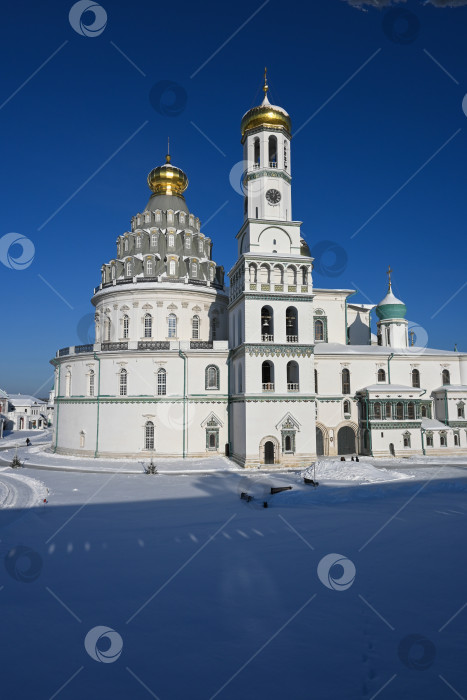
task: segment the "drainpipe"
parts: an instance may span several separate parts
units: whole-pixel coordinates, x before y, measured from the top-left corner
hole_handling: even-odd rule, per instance
[[[369,412],[368,397],[368,393],[365,397],[366,407],[366,426],[369,437],[369,442],[370,456],[374,457],[373,453],[372,448],[372,433],[369,427]]]
[[[388,357],[388,361],[387,359],[388,365],[388,384],[392,383],[391,382],[390,373],[390,359],[391,361],[394,356],[394,353],[391,353]]]
[[[98,382],[97,405],[97,410],[96,433],[96,444],[94,457],[97,458],[98,454],[99,427],[100,400],[100,392],[101,370],[100,359],[94,351],[94,358],[98,363],[99,368],[98,373]]]
[[[183,458],[187,457],[186,456],[186,435],[185,437],[186,429],[186,362],[187,358],[185,354],[179,349],[179,356],[183,359],[184,365],[184,378],[183,401]]]
[[[373,309],[370,309],[369,312],[369,339],[368,343],[371,347],[372,340],[371,339],[371,314]]]
[[[54,454],[56,452],[58,443],[58,437],[59,419],[59,415],[60,401],[57,402],[57,407],[55,428],[56,438],[54,450]],[[61,367],[61,363],[53,359],[52,363],[55,368],[58,364],[59,373],[58,374],[58,396],[54,398],[58,399],[60,394],[60,387]]]
[[[227,358],[228,374],[228,385],[227,389],[228,393],[227,408],[227,416],[228,438],[228,444],[229,458],[231,458],[231,424],[230,420],[231,402],[231,388],[230,384],[231,378],[231,349]]]
[[[425,457],[426,453],[426,452],[424,440],[425,430],[424,430],[421,425],[420,430],[421,428],[421,438],[422,452]],[[427,390],[426,388],[421,394],[420,393],[419,399],[426,394]]]
[[[424,456],[426,455],[426,451],[424,441],[424,434],[425,432],[423,428],[421,428],[421,436],[422,452]]]
[[[348,299],[358,293],[356,292],[358,291],[354,291],[347,296],[345,300],[345,337],[346,341],[345,344],[350,344],[349,331],[347,321],[347,307]]]
[[[445,425],[448,426],[449,424],[448,417],[448,413],[447,394],[447,390],[445,390]]]

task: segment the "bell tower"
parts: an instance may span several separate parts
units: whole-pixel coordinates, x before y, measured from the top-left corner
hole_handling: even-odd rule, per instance
[[[243,224],[238,234],[238,260],[230,272],[229,332],[230,364],[229,396],[230,444],[232,458],[243,466],[279,465],[284,466],[300,466],[309,464],[316,454],[315,427],[314,362],[312,263],[308,247],[301,237],[301,222],[292,220],[291,165],[291,120],[284,108],[269,103],[267,77],[265,72],[263,101],[244,115],[241,124],[245,169],[243,182],[245,194]]]

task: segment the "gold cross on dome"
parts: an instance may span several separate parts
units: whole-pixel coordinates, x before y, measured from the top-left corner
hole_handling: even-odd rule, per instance
[[[267,77],[267,69],[265,66],[264,75],[264,83],[263,90],[265,94],[266,94],[268,90]]]

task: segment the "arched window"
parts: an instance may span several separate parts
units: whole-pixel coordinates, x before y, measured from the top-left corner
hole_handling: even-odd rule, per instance
[[[262,265],[260,269],[260,280],[262,284],[268,284],[270,281],[270,269],[268,265]]]
[[[71,396],[71,370],[68,370],[66,374],[65,381],[65,396],[67,397]]]
[[[297,271],[295,267],[294,266],[290,266],[288,267],[287,268],[287,281],[288,285],[295,286],[297,281]]]
[[[411,446],[411,436],[409,432],[405,432],[403,438],[403,443],[404,447],[410,448]]]
[[[119,377],[119,392],[120,396],[126,396],[127,394],[127,370],[123,368],[120,370]]]
[[[174,276],[176,273],[176,264],[174,260],[171,260],[169,263],[169,274]]]
[[[269,361],[262,362],[262,387],[263,391],[274,391],[274,366],[273,362]]]
[[[350,371],[346,368],[345,367],[342,371],[342,393],[345,394],[349,394],[351,393],[350,388]]]
[[[144,448],[147,450],[154,450],[154,423],[151,421],[147,421],[145,425],[145,433]]]
[[[273,269],[273,282],[276,284],[283,284],[284,278],[284,272],[283,267],[279,265],[275,265]]]
[[[297,361],[289,361],[286,368],[287,380],[287,391],[299,391],[299,367]]]
[[[381,419],[381,404],[380,402],[376,402],[374,405],[374,414],[376,419]]]
[[[258,166],[259,166],[260,162],[260,140],[257,136],[254,140],[254,164]]]
[[[426,418],[427,416],[427,407],[426,405],[422,405],[421,408],[421,416],[422,418]]]
[[[391,419],[392,415],[391,404],[392,403],[388,402],[386,404],[386,409],[385,414],[386,412],[386,418]]]
[[[153,274],[153,264],[152,260],[147,260],[146,265],[146,274],[149,276]]]
[[[198,249],[199,253],[203,253],[204,248],[203,247],[203,240],[201,239],[199,239],[198,244]]]
[[[346,400],[343,403],[343,408],[344,414],[350,414],[351,412],[351,408],[350,401]]]
[[[455,446],[459,446],[460,442],[459,439],[459,435],[458,433],[454,433],[454,444]]]
[[[191,270],[192,277],[197,277],[198,273],[198,267],[197,263],[193,262],[192,261]]]
[[[450,383],[450,374],[449,370],[445,369],[442,372],[442,384],[445,385],[449,385]]]
[[[301,284],[303,285],[307,285],[308,283],[308,271],[306,267],[302,265],[301,269],[302,277]]]
[[[174,247],[174,234],[169,234],[168,239],[168,243],[169,247]]]
[[[269,160],[269,167],[277,167],[277,136],[269,136],[268,142]]]
[[[377,378],[378,382],[385,382],[386,380],[386,373],[384,369],[379,369],[377,374]]]
[[[104,322],[104,333],[105,341],[109,342],[111,339],[111,323],[110,318],[106,316]]]
[[[314,386],[315,394],[318,394],[318,372],[315,368],[314,373]]]
[[[166,371],[164,368],[160,368],[157,373],[157,394],[160,395],[166,395],[166,382],[167,376]]]
[[[322,320],[317,319],[314,324],[315,336],[315,341],[323,341],[324,339],[324,325]]]
[[[427,433],[426,436],[426,443],[428,447],[433,447],[433,434],[431,433]]]
[[[123,319],[123,338],[126,339],[129,337],[129,316],[124,314]]]
[[[137,236],[136,241],[136,246],[137,248],[141,248],[141,236]]]
[[[292,444],[291,437],[290,435],[286,435],[285,438],[285,451],[287,452],[291,452],[292,448]]]
[[[88,379],[88,395],[93,398],[94,394],[95,380],[95,375],[94,370],[91,369],[89,372]]]
[[[205,374],[205,389],[210,390],[215,390],[219,389],[219,368],[214,365],[210,365],[206,367]]]
[[[194,315],[192,319],[192,339],[197,340],[199,339],[200,325],[200,319],[198,315]]]
[[[168,338],[176,338],[177,336],[177,320],[176,316],[173,313],[168,316]]]
[[[249,282],[255,284],[257,281],[257,266],[254,264],[250,264],[249,267]]]
[[[408,405],[408,415],[407,413],[408,419],[415,419],[415,406],[413,402],[409,402]]]
[[[82,431],[80,433],[80,448],[84,448],[85,446],[85,433],[86,432]]]
[[[398,402],[396,405],[396,419],[398,420],[402,420],[403,418],[403,406],[402,402]]]
[[[209,277],[211,282],[214,281],[214,273],[215,271],[213,266],[210,266],[209,271]]]
[[[151,247],[155,248],[157,245],[157,235],[155,234],[151,234]]]
[[[447,440],[446,433],[442,432],[440,432],[440,446],[444,447],[447,446]]]
[[[286,310],[286,332],[287,342],[298,342],[298,315],[296,307],[288,307]]]
[[[112,280],[116,278],[116,271],[115,266],[112,266],[112,273],[111,271]]]
[[[465,406],[463,402],[459,402],[461,403],[457,404],[457,412],[458,418],[465,418]]]
[[[186,249],[188,250],[191,249],[191,237],[189,236],[187,236],[185,240]]]
[[[124,248],[126,252],[127,251],[129,250],[129,242],[127,237],[125,240]]]
[[[413,369],[412,372],[412,386],[415,388],[420,388],[420,373],[418,369]]]
[[[146,313],[144,317],[144,337],[147,338],[151,338],[152,336],[152,317],[150,313]]]
[[[268,306],[264,306],[261,310],[261,336],[263,342],[274,341],[274,323],[273,312],[272,308]]]

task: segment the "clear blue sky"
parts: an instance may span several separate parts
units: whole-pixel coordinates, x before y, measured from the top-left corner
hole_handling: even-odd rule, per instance
[[[2,303],[0,387],[12,392],[47,394],[53,369],[48,363],[58,348],[87,341],[93,287],[100,282],[100,265],[114,257],[116,236],[128,229],[131,216],[144,208],[149,195],[145,177],[151,168],[162,163],[169,134],[174,163],[185,169],[191,182],[186,197],[189,208],[205,222],[227,202],[202,230],[214,240],[214,259],[228,270],[237,257],[235,235],[242,222],[242,201],[229,182],[230,169],[242,158],[239,127],[242,114],[259,100],[264,65],[268,65],[272,100],[290,111],[295,134],[292,144],[294,218],[304,221],[302,230],[313,252],[320,252],[314,276],[315,287],[360,288],[356,301],[377,303],[385,294],[387,264],[394,268],[394,290],[407,303],[409,320],[427,330],[429,347],[467,350],[466,181],[467,118],[464,113],[467,7],[441,9],[410,0],[394,9],[411,13],[405,19],[371,7],[364,13],[343,0],[320,0],[285,5],[281,0],[243,4],[206,1],[200,3],[103,0],[108,24],[98,36],[86,37],[73,30],[67,17],[73,2],[10,2],[2,15],[0,119],[2,146],[0,238],[14,231],[34,242],[34,262],[19,271],[0,264]],[[181,98],[172,116],[154,108],[154,85],[170,80],[179,85]],[[52,219],[45,223],[78,189],[82,188]],[[89,12],[81,18],[86,25],[94,18]],[[165,93],[161,103],[171,102],[172,93]],[[9,252],[14,258],[22,249],[13,246]]]

